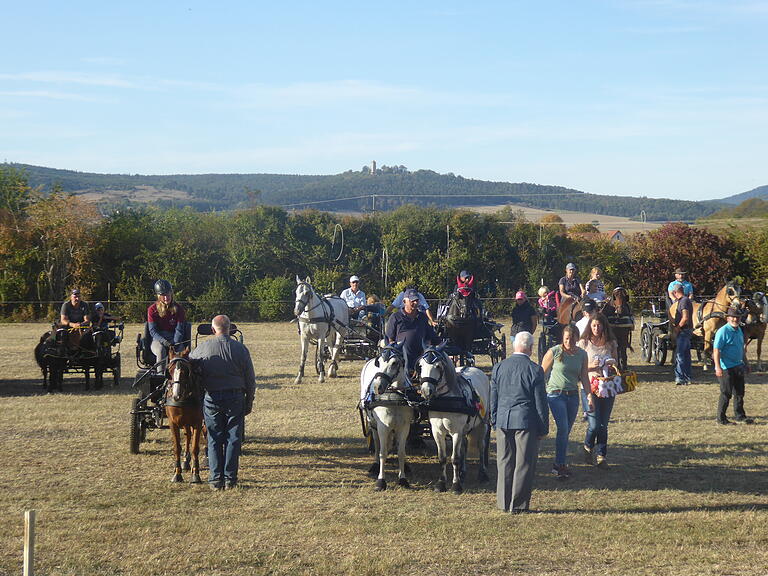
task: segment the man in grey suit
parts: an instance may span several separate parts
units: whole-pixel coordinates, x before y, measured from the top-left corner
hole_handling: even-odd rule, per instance
[[[514,354],[494,366],[491,377],[491,426],[496,429],[497,447],[497,508],[514,513],[528,512],[535,474],[540,438],[548,434],[549,422],[549,413],[543,369],[529,358],[533,349],[533,336],[528,332],[518,332],[514,340]]]

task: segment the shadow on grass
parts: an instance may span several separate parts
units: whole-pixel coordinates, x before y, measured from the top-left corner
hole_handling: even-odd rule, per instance
[[[105,374],[103,387],[99,389],[94,389],[95,379],[91,375],[90,384],[90,390],[85,390],[85,381],[82,375],[65,375],[62,386],[62,390],[49,393],[43,389],[42,378],[26,379],[0,379],[0,397],[54,395],[58,394],[93,395],[105,394],[114,395],[137,395],[136,390],[132,389],[133,378],[121,377],[117,387],[113,385],[113,378],[111,374]]]

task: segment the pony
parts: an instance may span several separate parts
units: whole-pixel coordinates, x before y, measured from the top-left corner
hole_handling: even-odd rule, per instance
[[[693,303],[692,321],[693,325],[693,333],[702,337],[704,342],[702,364],[702,368],[706,371],[712,362],[712,353],[714,336],[717,330],[726,323],[725,313],[730,306],[739,308],[743,305],[740,299],[741,293],[741,287],[739,283],[730,280],[721,288],[713,299]],[[672,302],[668,309],[669,319],[673,321],[677,310],[677,302]],[[674,341],[679,331],[678,327],[673,327],[672,336]]]
[[[35,359],[42,372],[43,380],[43,388],[46,392],[63,391],[63,378],[71,360],[76,360],[78,365],[84,368],[85,384],[85,389],[90,390],[90,377],[87,363],[91,360],[92,354],[87,351],[87,344],[92,341],[90,328],[83,327],[77,328],[71,328],[54,324],[51,330],[44,333],[40,339],[34,350]]]
[[[744,300],[744,306],[746,314],[742,328],[744,334],[745,348],[755,339],[757,342],[757,364],[756,369],[763,372],[763,365],[761,359],[762,342],[765,336],[766,328],[766,324],[768,321],[768,300],[764,292],[755,292],[752,297]]]
[[[602,312],[606,317],[611,327],[617,342],[617,350],[619,369],[623,371],[627,369],[628,364],[627,353],[627,349],[634,351],[631,345],[631,339],[634,328],[634,320],[632,310],[629,301],[629,296],[625,288],[621,286],[617,286],[613,291],[610,298],[603,308]]]
[[[480,332],[480,326],[483,316],[482,305],[473,290],[465,288],[457,288],[449,297],[445,304],[441,306],[441,313],[440,323],[446,337],[465,354],[471,354],[475,335]]]
[[[433,437],[437,446],[441,475],[435,490],[441,492],[446,491],[448,468],[446,441],[449,435],[452,441],[451,463],[453,467],[452,492],[462,493],[466,470],[467,436],[477,444],[479,455],[479,480],[486,483],[489,479],[487,472],[490,427],[488,407],[490,398],[490,383],[483,371],[474,367],[456,368],[444,350],[445,342],[437,347],[428,347],[417,362],[417,369],[420,375],[421,393],[427,404],[429,420]]]
[[[331,342],[331,352],[329,374],[332,378],[337,376],[339,352],[348,329],[349,317],[349,308],[344,300],[333,295],[325,297],[319,296],[311,284],[310,276],[303,281],[296,275],[297,286],[295,292],[294,314],[298,321],[301,346],[301,355],[299,369],[294,384],[299,385],[304,375],[304,369],[308,350],[311,339],[316,339],[317,345],[316,364],[320,383],[325,382],[325,369],[323,359],[327,339]]]
[[[364,366],[361,372],[361,398],[368,409],[368,415],[374,440],[376,461],[373,468],[378,464],[378,475],[375,487],[376,492],[386,490],[387,486],[385,478],[385,463],[393,440],[396,442],[399,468],[398,487],[410,488],[406,475],[405,449],[407,438],[414,415],[414,410],[408,403],[405,394],[410,384],[406,381],[405,362],[401,343],[384,346],[377,358],[369,360]]]
[[[190,470],[190,460],[192,476],[190,483],[196,484],[201,483],[199,459],[200,442],[203,431],[202,393],[192,362],[188,357],[190,350],[186,347],[179,355],[170,347],[166,372],[167,384],[164,396],[166,415],[168,419],[175,460],[175,470],[171,482],[183,482],[182,469],[186,471]],[[180,432],[183,427],[185,434],[185,454],[183,466],[181,460],[181,441]]]
[[[557,309],[557,320],[559,324],[566,325],[577,322],[582,318],[583,314],[582,305],[583,307],[583,301],[570,296],[566,296],[561,301]]]

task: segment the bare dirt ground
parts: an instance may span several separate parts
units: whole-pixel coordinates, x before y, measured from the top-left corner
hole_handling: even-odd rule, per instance
[[[123,379],[118,387],[84,393],[81,377],[67,376],[64,394],[42,395],[32,350],[46,324],[0,324],[0,410],[5,431],[0,440],[4,464],[0,470],[0,575],[21,573],[24,509],[38,510],[37,574],[167,575],[340,574],[483,574],[682,575],[767,574],[768,558],[768,374],[748,375],[746,408],[757,424],[723,427],[714,423],[718,386],[711,372],[694,371],[695,386],[675,387],[670,368],[643,364],[636,353],[629,357],[641,380],[638,390],[617,399],[610,427],[609,468],[597,470],[576,458],[585,425],[578,419],[571,435],[574,477],[560,482],[550,475],[555,427],[542,444],[533,502],[534,514],[513,516],[495,510],[494,484],[479,484],[471,465],[465,495],[433,493],[438,471],[431,449],[410,454],[412,488],[375,493],[366,471],[372,459],[365,450],[356,407],[362,362],[343,362],[340,378],[318,384],[309,363],[304,384],[293,385],[299,348],[294,325],[274,323],[242,325],[255,365],[259,387],[254,411],[248,418],[239,489],[215,494],[205,486],[171,484],[172,464],[167,430],[150,431],[139,455],[129,455],[128,432],[134,367],[133,347],[139,326],[129,326],[123,348]],[[487,357],[480,357],[482,368],[489,369]]]

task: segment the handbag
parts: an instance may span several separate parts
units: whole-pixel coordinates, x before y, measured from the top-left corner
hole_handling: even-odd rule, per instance
[[[590,381],[590,387],[593,394],[598,397],[603,398],[613,397],[619,394],[630,392],[635,390],[637,385],[637,374],[633,371],[627,371],[623,373],[617,370],[616,374],[608,377],[600,376],[593,376]]]

